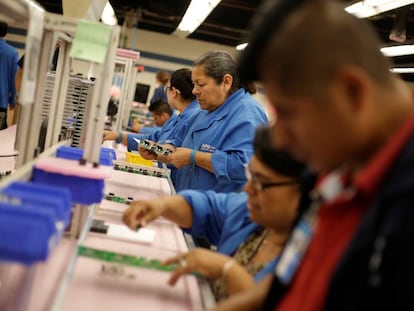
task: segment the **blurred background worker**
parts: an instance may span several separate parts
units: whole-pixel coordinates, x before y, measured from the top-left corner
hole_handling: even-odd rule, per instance
[[[130,133],[126,133],[114,131],[104,131],[103,141],[110,140],[114,140],[118,143],[121,143],[127,146],[129,151],[134,150],[138,150],[138,142],[132,138],[141,139],[148,139],[152,140],[157,141],[161,135],[167,135],[169,131],[171,131],[172,127],[171,125],[177,117],[168,103],[161,100],[155,102],[149,106],[149,110],[152,114],[154,118],[154,122],[157,127],[152,133],[140,133],[136,134]]]
[[[17,69],[18,53],[16,49],[8,44],[6,42],[4,38],[8,32],[8,24],[0,20],[0,130],[7,128],[7,114],[8,108],[13,109],[16,103],[16,86],[15,81]]]
[[[169,73],[165,71],[161,71],[156,74],[156,84],[159,85],[155,88],[154,93],[150,100],[150,104],[152,104],[159,100],[166,101],[167,101],[167,98],[165,90],[168,82],[169,82],[170,78]]]

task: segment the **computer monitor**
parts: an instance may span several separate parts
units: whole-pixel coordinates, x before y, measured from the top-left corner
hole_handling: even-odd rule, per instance
[[[138,83],[136,83],[136,88],[135,92],[134,101],[146,104],[147,101],[150,88],[150,85]]]

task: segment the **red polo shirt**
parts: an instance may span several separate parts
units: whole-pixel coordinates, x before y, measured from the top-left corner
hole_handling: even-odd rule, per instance
[[[314,235],[300,265],[289,290],[275,309],[279,311],[318,311],[323,310],[326,298],[329,281],[336,264],[350,242],[366,210],[370,205],[374,198],[379,185],[382,183],[383,179],[407,141],[414,131],[414,112],[399,130],[389,140],[384,146],[354,178],[346,179],[351,181],[351,188],[354,192],[352,196],[347,195],[346,191],[340,192],[329,201],[322,203],[317,216],[317,224]],[[348,189],[345,181],[344,187]]]

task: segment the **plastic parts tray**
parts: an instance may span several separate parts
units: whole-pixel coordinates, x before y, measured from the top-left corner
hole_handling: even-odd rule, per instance
[[[62,146],[58,148],[56,153],[56,157],[74,160],[79,160],[82,158],[84,150],[79,148],[68,146]],[[100,156],[99,163],[102,165],[106,165],[111,166],[113,165],[113,161],[116,160],[116,154],[115,150],[108,148],[104,148],[102,147],[100,152]]]
[[[46,259],[51,249],[56,245],[57,241],[56,228],[54,216],[51,210],[41,209],[37,209],[32,206],[18,205],[2,202],[0,202],[0,237],[0,260],[5,261],[12,261],[27,264]]]
[[[21,182],[15,182],[10,184],[1,192],[10,197],[19,199],[21,203],[27,206],[39,206],[39,208],[51,209],[56,215],[56,219],[63,222],[66,227],[69,223],[71,212],[71,199],[69,190],[65,188],[53,186]]]

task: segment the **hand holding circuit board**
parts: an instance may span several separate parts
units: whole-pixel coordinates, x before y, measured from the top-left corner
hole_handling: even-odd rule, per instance
[[[145,139],[139,141],[139,148],[138,150],[141,156],[146,159],[151,160],[156,160],[158,156],[158,155],[167,156],[173,152],[171,149],[165,148],[161,145],[155,142]]]

